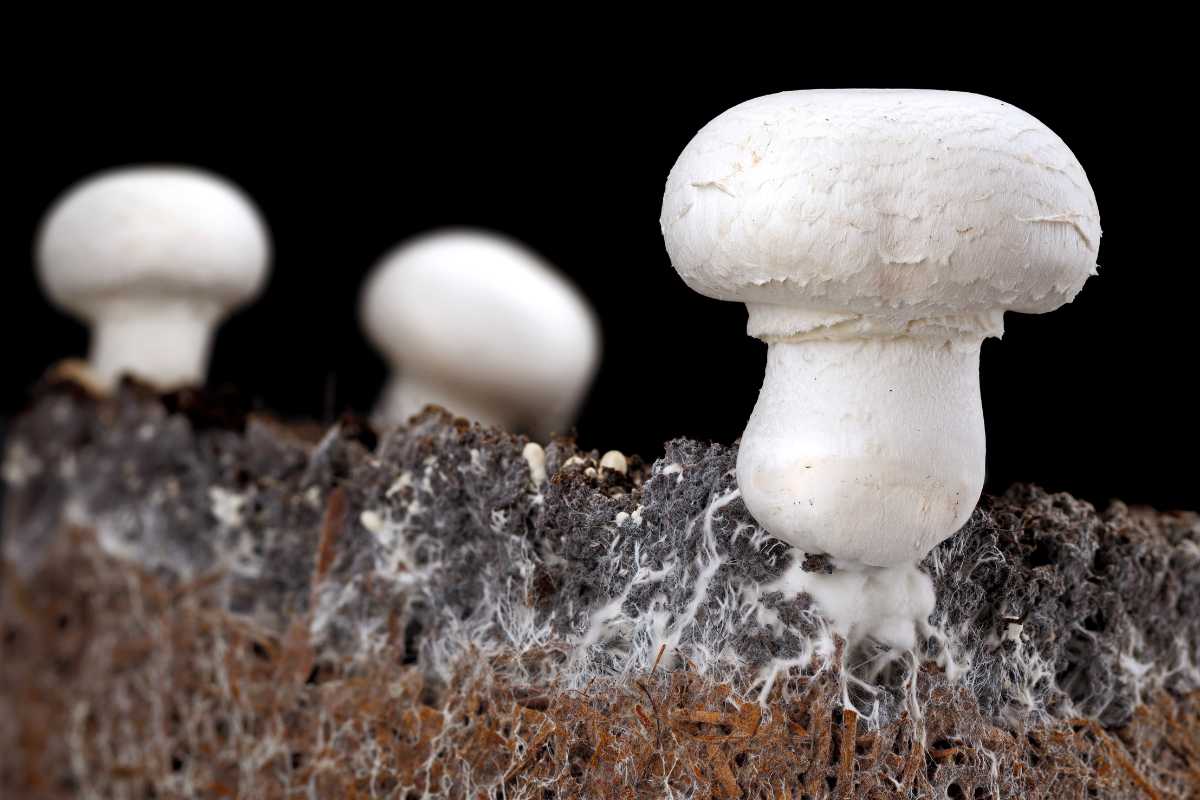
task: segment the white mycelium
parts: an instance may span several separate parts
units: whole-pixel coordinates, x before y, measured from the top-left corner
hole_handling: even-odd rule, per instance
[[[93,378],[103,388],[110,388],[122,374],[131,374],[163,390],[204,383],[214,326],[232,310],[250,300],[261,290],[267,274],[270,245],[265,225],[249,199],[232,185],[208,173],[177,167],[138,167],[103,173],[70,190],[46,216],[37,247],[40,280],[54,303],[92,324],[90,366]]]
[[[1096,200],[1081,167],[1061,139],[1030,115],[996,99],[964,93],[911,90],[825,90],[788,92],[750,100],[714,118],[686,147],[668,176],[660,223],[673,265],[690,287],[710,297],[747,303],[749,333],[769,344],[765,381],[741,442],[737,474],[750,513],[771,533],[805,552],[831,554],[841,569],[897,568],[896,582],[910,581],[908,568],[968,520],[983,486],[985,442],[978,376],[981,340],[1002,334],[1004,310],[1044,313],[1072,300],[1095,269],[1100,230]],[[872,606],[823,600],[832,615]],[[906,630],[883,637],[902,644],[911,638]],[[863,623],[856,617],[838,621],[846,629]]]
[[[599,328],[592,309],[578,291],[538,256],[514,241],[489,232],[463,229],[432,232],[403,245],[382,259],[362,291],[361,319],[368,336],[397,371],[378,403],[377,414],[383,424],[399,424],[432,402],[466,418],[512,430],[526,430],[541,438],[567,430],[598,366],[600,347]]]

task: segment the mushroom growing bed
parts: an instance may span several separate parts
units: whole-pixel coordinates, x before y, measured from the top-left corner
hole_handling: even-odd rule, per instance
[[[525,439],[430,411],[384,434],[348,418],[324,431],[241,414],[191,393],[160,396],[128,383],[106,401],[64,380],[46,388],[8,432],[0,611],[0,795],[7,797],[910,797],[1185,797],[1196,791],[1200,761],[1200,516],[1111,506],[1102,512],[1072,497],[1025,485],[982,499],[965,525],[921,562],[937,598],[911,649],[888,648],[869,630],[850,631],[825,615],[809,593],[782,591],[787,574],[811,581],[838,579],[835,560],[792,550],[754,524],[737,490],[735,446],[674,439],[653,463],[627,456],[623,471],[561,438],[544,447],[544,480]]]

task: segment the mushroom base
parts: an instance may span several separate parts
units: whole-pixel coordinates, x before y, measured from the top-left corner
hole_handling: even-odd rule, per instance
[[[386,426],[402,424],[429,405],[439,406],[455,415],[486,425],[495,425],[506,429],[513,427],[513,416],[495,404],[484,401],[478,393],[473,393],[448,383],[412,374],[391,378],[381,395],[373,417],[377,423]]]
[[[810,597],[828,620],[831,630],[844,639],[850,653],[869,643],[876,643],[900,652],[913,650],[925,638],[937,633],[927,624],[936,604],[935,588],[930,575],[920,569],[916,562],[883,568],[835,569],[830,573],[806,570],[804,558],[794,558],[788,569],[778,579],[763,587],[763,593],[780,592],[783,600],[792,601],[803,595]],[[956,670],[951,660],[942,665],[952,675]],[[883,668],[889,663],[882,659],[876,666]]]
[[[568,410],[547,410],[540,413],[530,409],[514,408],[511,401],[503,397],[490,397],[485,391],[458,386],[452,383],[410,373],[391,378],[383,390],[373,416],[376,425],[387,426],[402,424],[431,404],[439,406],[455,415],[485,425],[496,426],[510,431],[529,435],[540,441],[548,441],[553,434],[564,434],[569,430],[577,400],[573,398],[558,404]]]
[[[829,553],[845,567],[864,565],[879,567],[915,562],[965,524],[980,495],[984,477],[985,437],[978,377],[980,338],[892,337],[771,343],[764,384],[742,439],[737,468],[738,479],[749,511],[771,534],[809,553]]]

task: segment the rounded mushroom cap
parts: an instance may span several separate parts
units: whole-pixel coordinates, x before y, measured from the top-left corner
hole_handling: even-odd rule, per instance
[[[579,292],[540,257],[513,240],[482,230],[451,229],[427,233],[405,243],[384,257],[362,288],[361,321],[370,341],[406,374],[420,375],[534,413],[551,413],[576,406],[598,364],[600,347],[599,326],[593,311]]]
[[[1070,301],[1095,269],[1100,228],[1095,196],[1080,165],[1060,138],[1030,115],[999,100],[968,93],[916,90],[818,90],[779,93],[744,102],[713,119],[689,142],[668,176],[660,224],[673,265],[691,288],[713,298],[819,311],[910,320],[1008,309],[1043,313]]]
[[[37,247],[40,278],[49,296],[58,304],[88,319],[103,301],[142,294],[194,296],[225,311],[250,299],[260,290],[266,277],[270,244],[265,225],[251,201],[235,186],[216,176],[191,168],[156,166],[114,170],[91,177],[68,191],[45,216]]]

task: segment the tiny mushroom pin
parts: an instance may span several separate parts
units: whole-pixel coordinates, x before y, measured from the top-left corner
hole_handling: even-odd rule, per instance
[[[1095,269],[1101,230],[1095,198],[1083,170],[1063,141],[1034,117],[1002,101],[968,93],[911,90],[828,90],[787,92],[758,98],[732,108],[708,123],[683,150],[667,181],[660,223],[672,264],[690,288],[713,298],[746,303],[749,334],[768,343],[765,381],[741,442],[736,474],[748,509],[766,530],[806,552],[830,554],[842,566],[888,566],[914,562],[962,526],[975,506],[984,481],[985,441],[978,374],[981,340],[1002,334],[1004,310],[1042,314],[1072,300]]]
[[[383,424],[399,424],[431,403],[473,420],[542,438],[568,429],[597,368],[600,351],[599,327],[593,311],[580,292],[536,254],[511,239],[483,230],[453,229],[428,233],[402,245],[383,258],[362,288],[361,321],[370,340],[385,356],[395,371],[378,404],[375,417]]]
[[[522,455],[527,463],[531,481],[535,486],[539,487],[547,480],[546,457],[545,452],[541,445],[536,442],[528,442],[523,446]]]
[[[101,389],[110,389],[122,375],[130,374],[164,391],[204,383],[214,327],[227,314],[259,293],[267,275],[270,245],[265,225],[252,203],[242,192],[221,178],[191,168],[146,166],[115,170],[94,176],[68,191],[46,215],[36,248],[40,281],[54,303],[91,324],[90,376]]]

